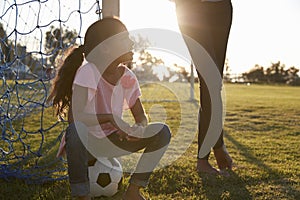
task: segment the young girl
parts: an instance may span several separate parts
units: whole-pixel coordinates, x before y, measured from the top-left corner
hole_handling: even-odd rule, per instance
[[[85,33],[84,44],[74,49],[68,56],[59,70],[48,100],[53,100],[53,105],[57,111],[57,115],[62,115],[67,111],[69,125],[62,140],[59,155],[66,149],[69,179],[72,195],[82,199],[89,199],[88,162],[99,156],[108,157],[117,157],[135,152],[144,149],[134,172],[131,176],[127,190],[123,195],[123,200],[140,200],[145,198],[140,193],[140,188],[147,186],[151,174],[165,152],[170,141],[171,135],[168,126],[162,123],[148,124],[146,115],[140,100],[141,91],[135,74],[123,64],[131,61],[133,56],[132,49],[133,43],[129,38],[128,32],[124,24],[115,18],[105,18],[92,24]],[[136,124],[132,126],[122,120],[122,112],[126,109],[130,109]]]

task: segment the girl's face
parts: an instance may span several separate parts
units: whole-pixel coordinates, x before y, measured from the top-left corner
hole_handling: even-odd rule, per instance
[[[125,64],[128,63],[132,62],[133,56],[133,51],[132,53],[134,42],[130,39],[129,34],[126,30],[126,32],[123,32],[115,36],[114,37],[114,38],[110,45],[112,56],[114,53],[116,59],[115,60],[118,64],[123,63]]]

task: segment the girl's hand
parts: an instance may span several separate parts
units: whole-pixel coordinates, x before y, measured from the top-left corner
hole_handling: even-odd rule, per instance
[[[123,141],[125,139],[128,141],[139,141],[142,137],[143,139],[144,127],[140,124],[135,124],[126,132],[120,130],[116,133],[118,134],[121,141]]]
[[[132,142],[136,141],[139,141],[141,138],[136,137],[128,135],[128,134],[124,132],[119,130],[116,134],[118,134],[120,142],[121,141],[125,140],[130,141],[134,141]]]
[[[120,130],[119,129],[116,133],[119,137],[119,139],[120,141],[127,140],[127,138],[128,134]]]
[[[112,119],[113,118],[111,121],[112,125],[118,129],[120,131],[118,132],[122,132],[126,133],[130,131],[131,130],[131,126],[129,124],[119,117],[114,115],[112,115]]]
[[[136,128],[131,127],[129,124],[119,117],[113,115],[113,118],[112,123],[118,130],[116,134],[118,134],[120,141],[126,140],[129,141],[136,141],[141,140],[138,138],[130,135],[130,134],[135,131]]]
[[[144,131],[145,129],[143,125],[141,124],[135,123],[137,124],[135,124],[131,127],[131,131],[129,132],[129,136],[139,138],[143,138],[144,136]]]

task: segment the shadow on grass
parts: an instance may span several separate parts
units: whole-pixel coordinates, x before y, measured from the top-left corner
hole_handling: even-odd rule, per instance
[[[232,171],[230,171],[230,176],[228,177],[203,174],[199,174],[202,180],[202,184],[203,190],[205,193],[206,198],[210,200],[221,199],[239,200],[243,199],[244,200],[248,200],[253,199],[252,195],[251,194],[246,187],[247,184],[244,182],[242,178]]]
[[[300,191],[299,191],[291,186],[298,184],[287,180],[289,177],[285,176],[285,175],[274,169],[273,169],[267,165],[261,160],[253,154],[249,148],[240,143],[227,133],[225,136],[232,144],[236,146],[236,149],[238,149],[240,154],[244,157],[246,162],[249,163],[256,165],[260,170],[261,171],[265,172],[266,175],[264,175],[261,177],[245,177],[245,181],[246,181],[248,186],[255,185],[260,185],[264,184],[268,185],[272,184],[279,193],[280,191],[280,195],[284,195],[285,196],[281,198],[295,199],[299,199],[300,195]],[[266,191],[261,191],[262,194],[257,194],[258,196],[263,194]]]
[[[173,165],[159,171],[155,173],[151,180],[149,187],[149,192],[155,194],[152,196],[161,196],[165,199],[207,199],[211,200],[222,199],[241,199],[245,200],[252,199],[252,197],[248,190],[247,191],[246,185],[240,177],[232,171],[230,177],[216,176],[199,174],[194,167],[178,165]]]

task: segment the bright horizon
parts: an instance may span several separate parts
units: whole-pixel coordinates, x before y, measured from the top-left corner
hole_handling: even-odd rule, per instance
[[[243,73],[253,68],[257,64],[261,66],[268,67],[279,61],[286,66],[286,69],[293,66],[300,68],[300,28],[299,24],[300,20],[300,0],[232,0],[233,8],[233,20],[228,44],[227,55],[228,63],[232,73]],[[159,28],[171,30],[180,33],[177,23],[174,3],[168,0],[120,0],[120,18],[125,23],[129,30],[133,30],[147,28]],[[18,30],[22,32],[27,32],[36,26],[36,12],[38,9],[38,2],[30,3],[31,8],[26,5],[19,10],[20,18],[18,22]],[[93,11],[82,19],[82,23],[78,23],[79,17],[75,15],[69,19],[66,28],[74,28],[78,30],[82,27],[80,35],[83,36],[87,27],[99,18]],[[40,21],[45,24],[58,17],[59,13],[57,7],[59,2],[53,1],[49,1],[47,7],[44,6],[40,16]],[[78,8],[80,2],[83,10],[86,10],[95,3],[87,0],[74,2],[70,0],[65,0],[63,7],[69,12],[61,12],[62,19],[65,19],[70,11]],[[29,47],[39,48],[40,32],[36,30],[29,35],[21,36],[17,39]],[[10,30],[14,30],[14,9],[11,9],[2,20],[9,25]],[[13,4],[14,0],[0,1],[0,8],[5,12],[4,5],[7,8],[9,4]],[[163,58],[167,64],[172,64],[173,58],[167,56]],[[186,49],[185,43],[181,40],[181,48]],[[49,18],[49,13],[53,15]],[[181,64],[176,59],[176,63]]]
[[[232,0],[233,8],[233,20],[228,44],[227,55],[228,62],[232,73],[243,73],[253,68],[257,64],[264,67],[268,67],[279,61],[286,66],[286,69],[293,66],[300,68],[300,28],[299,24],[300,20],[300,1],[294,0]],[[179,30],[176,19],[175,4],[167,0],[120,0],[120,19],[125,23],[129,30],[133,30],[147,28],[158,28],[167,29],[178,32]]]

